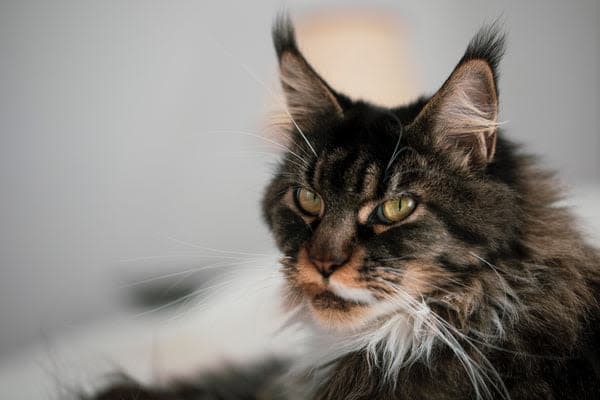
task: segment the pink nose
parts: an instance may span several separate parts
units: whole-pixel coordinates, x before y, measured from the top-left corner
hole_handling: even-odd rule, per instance
[[[328,277],[339,267],[345,263],[347,259],[323,260],[311,257],[311,261],[324,278]]]

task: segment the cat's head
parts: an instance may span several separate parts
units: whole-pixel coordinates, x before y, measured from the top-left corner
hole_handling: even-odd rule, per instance
[[[303,56],[296,43],[292,25],[287,18],[279,18],[274,27],[273,34],[280,67],[280,76],[287,104],[287,127],[280,133],[287,139],[288,152],[266,192],[263,204],[265,217],[284,256],[282,262],[292,303],[305,305],[320,326],[341,330],[355,330],[393,312],[410,312],[415,303],[441,304],[456,311],[456,318],[468,318],[479,305],[487,302],[485,281],[495,274],[488,261],[511,250],[519,229],[519,216],[514,192],[509,184],[513,174],[502,160],[507,152],[498,138],[498,99],[496,67],[503,50],[503,37],[493,29],[482,30],[472,41],[460,61],[437,93],[412,104],[391,109],[349,99],[328,85]]]

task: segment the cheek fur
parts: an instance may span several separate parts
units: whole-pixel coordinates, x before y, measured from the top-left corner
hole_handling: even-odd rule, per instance
[[[414,261],[406,263],[403,267],[400,277],[400,288],[411,296],[418,299],[422,296],[430,296],[436,292],[443,291],[442,287],[451,279],[451,274],[434,264],[433,261]]]
[[[320,294],[326,290],[325,282],[315,267],[310,261],[305,247],[303,246],[298,252],[295,270],[294,283],[300,287],[304,291],[305,295],[313,297]]]
[[[274,222],[272,227],[273,235],[279,248],[285,255],[295,257],[302,245],[310,239],[311,233],[311,229],[299,215],[284,204],[279,204],[274,211]]]

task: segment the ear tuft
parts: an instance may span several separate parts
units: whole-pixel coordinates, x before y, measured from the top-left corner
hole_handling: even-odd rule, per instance
[[[413,123],[421,125],[434,136],[434,143],[443,150],[453,152],[463,157],[464,164],[477,167],[485,165],[491,161],[495,153],[498,109],[497,66],[504,52],[505,36],[500,32],[496,23],[491,26],[482,28],[470,42],[465,53],[450,76],[438,91],[425,106]]]
[[[280,78],[287,106],[287,111],[291,120],[290,127],[302,130],[310,130],[316,127],[325,120],[330,120],[343,117],[343,110],[335,93],[304,58],[297,45],[293,26],[287,14],[279,14],[273,26],[273,41],[278,56],[280,71]]]
[[[469,43],[465,52],[458,64],[459,65],[470,60],[483,60],[487,63],[491,70],[495,86],[497,89],[498,75],[498,67],[501,60],[505,53],[506,43],[506,35],[502,28],[498,19],[490,25],[481,27]]]
[[[276,18],[272,28],[272,34],[274,46],[279,59],[283,53],[287,51],[295,53],[299,53],[295,37],[295,31],[289,15],[286,13],[279,13]]]

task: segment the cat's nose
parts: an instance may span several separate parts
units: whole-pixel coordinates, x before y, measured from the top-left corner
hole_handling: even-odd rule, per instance
[[[343,257],[328,259],[321,259],[314,257],[310,257],[311,262],[315,265],[316,268],[324,278],[328,278],[335,270],[347,262],[347,258]]]

